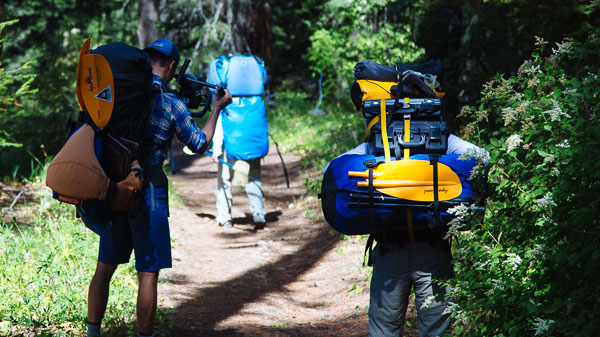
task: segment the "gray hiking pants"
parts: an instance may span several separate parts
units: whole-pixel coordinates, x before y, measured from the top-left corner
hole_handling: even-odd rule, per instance
[[[245,191],[247,195],[251,214],[254,222],[264,222],[266,212],[264,208],[263,195],[261,180],[261,158],[248,161],[250,167],[248,177],[248,182],[245,187]],[[218,185],[215,193],[216,197],[217,219],[218,223],[223,224],[228,221],[232,221],[232,216],[231,212],[232,206],[232,189],[233,169],[219,162],[218,165]],[[231,163],[236,162],[224,154],[223,159]]]
[[[427,336],[441,336],[445,333],[450,333],[450,316],[442,314],[450,299],[444,296],[451,288],[441,287],[431,281],[432,279],[445,280],[452,276],[451,256],[443,241],[439,240],[432,243],[424,242],[405,243],[401,245],[393,243],[387,244],[385,248],[385,254],[381,256],[379,244],[373,251],[373,273],[371,282],[369,316],[369,337],[393,337],[402,336],[411,287],[414,287],[418,321],[418,333],[420,337]]]

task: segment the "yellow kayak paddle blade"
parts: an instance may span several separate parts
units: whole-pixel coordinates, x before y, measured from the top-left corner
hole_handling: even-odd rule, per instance
[[[82,65],[82,60],[83,56],[89,54],[91,40],[91,36],[89,36],[84,42],[80,51],[80,56],[79,56],[77,72],[76,85],[76,89],[77,97],[79,104],[80,111],[84,111],[84,103],[82,94],[81,90],[80,77]]]
[[[86,54],[81,59],[81,69],[78,80],[80,84],[81,92],[85,107],[94,123],[98,128],[103,129],[107,124],[111,117],[114,105],[114,82],[112,72],[109,63],[103,56],[96,54]]]
[[[387,195],[407,200],[425,202],[430,202],[434,201],[434,186],[433,167],[428,160],[399,160],[395,161],[382,163],[373,169],[373,187],[378,191]],[[438,200],[443,201],[453,199],[459,196],[462,192],[462,186],[459,177],[445,164],[438,163]],[[366,178],[367,180],[358,182],[358,187],[368,187],[369,183],[368,179],[369,175],[368,169],[365,171],[351,171],[348,173],[350,177]]]

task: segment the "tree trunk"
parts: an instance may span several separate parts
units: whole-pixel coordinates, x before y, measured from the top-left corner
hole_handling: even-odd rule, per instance
[[[270,4],[266,1],[258,1],[255,8],[251,10],[248,16],[246,25],[248,29],[248,44],[251,52],[255,54],[259,54],[267,56],[270,56],[271,52],[271,38],[270,15]]]
[[[154,22],[159,22],[159,9],[161,4],[161,0],[138,0],[138,23],[137,34],[140,48],[144,48],[148,46],[159,37],[160,33]]]

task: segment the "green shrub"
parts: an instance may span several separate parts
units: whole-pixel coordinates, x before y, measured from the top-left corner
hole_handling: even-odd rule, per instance
[[[550,47],[539,37],[532,60],[525,61],[515,76],[495,78],[484,86],[483,98],[476,109],[464,109],[462,113],[472,122],[464,130],[472,141],[486,147],[490,153],[489,171],[479,170],[479,175],[487,179],[485,212],[481,215],[471,210],[457,225],[471,230],[458,235],[454,247],[456,277],[452,282],[455,291],[452,309],[456,322],[455,335],[484,336],[590,336],[596,334],[600,313],[596,294],[600,293],[600,285],[596,277],[600,264],[600,220],[597,213],[600,208],[600,164],[596,155],[600,146],[600,71],[600,29],[587,29],[585,40],[567,39]]]
[[[327,2],[325,13],[322,18],[321,28],[315,31],[310,39],[311,43],[306,58],[310,63],[312,71],[323,73],[323,90],[326,96],[333,94],[337,97],[347,97],[354,74],[353,70],[356,63],[362,60],[371,60],[382,64],[391,65],[401,62],[413,62],[424,55],[424,50],[411,41],[410,25],[391,23],[381,18],[381,13],[385,12],[388,0],[372,1],[362,0],[358,1],[338,0]]]
[[[50,191],[41,187],[42,178],[38,177],[33,184],[33,190],[38,190],[36,199],[29,198],[26,204],[17,206],[12,210],[13,214],[3,212],[3,218],[0,222],[0,291],[3,295],[0,304],[0,335],[22,336],[37,335],[52,336],[81,335],[85,328],[87,317],[87,289],[96,265],[99,238],[82,224],[81,220],[75,218],[73,206],[60,203],[50,198]],[[137,284],[133,261],[123,267],[118,268],[113,278],[107,311],[103,324],[110,335],[126,335],[134,321],[135,315]]]
[[[270,109],[268,113],[269,125],[269,133],[278,144],[281,151],[285,152],[289,151],[298,154],[302,157],[301,162],[304,167],[312,166],[314,174],[306,180],[306,187],[315,195],[320,189],[322,174],[322,170],[326,164],[334,158],[361,143],[364,136],[364,124],[362,116],[352,105],[349,98],[345,100],[341,100],[337,103],[327,103],[322,107],[327,113],[323,115],[316,115],[308,112],[314,108],[314,102],[309,95],[301,92],[282,92],[277,95],[275,108]]]
[[[16,121],[23,117],[24,113],[22,105],[19,101],[21,97],[32,94],[36,90],[29,90],[29,86],[36,77],[32,74],[31,69],[35,62],[27,62],[13,69],[6,69],[6,60],[2,60],[1,46],[4,39],[3,35],[0,36],[0,149],[10,147],[21,147],[22,145],[14,136],[9,133],[8,129],[14,129]],[[12,20],[5,22],[0,22],[0,34],[2,33],[5,27],[15,24],[19,20]]]

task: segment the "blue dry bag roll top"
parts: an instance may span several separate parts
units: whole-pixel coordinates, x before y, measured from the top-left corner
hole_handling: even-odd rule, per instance
[[[261,96],[264,92],[267,76],[264,64],[260,59],[252,55],[235,55],[230,57],[222,56],[212,61],[209,67],[208,79],[210,83],[224,85],[233,96],[233,101],[221,113],[222,123],[224,134],[224,143],[227,154],[235,160],[250,160],[264,157],[268,152],[269,145],[268,138],[268,126],[264,102]]]
[[[209,66],[208,82],[215,84],[224,84],[232,96],[259,96],[264,94],[264,87],[267,82],[267,76],[263,61],[250,54],[248,55],[235,55],[230,57],[222,56],[217,59],[213,60]]]

